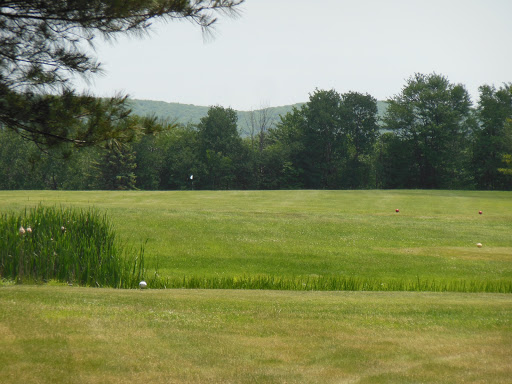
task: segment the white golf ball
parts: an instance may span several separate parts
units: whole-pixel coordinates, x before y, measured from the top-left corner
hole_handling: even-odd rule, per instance
[[[141,281],[139,284],[139,286],[142,290],[143,289],[147,287],[147,283],[145,281]]]
[[[476,245],[479,249],[480,247],[481,249],[482,245],[481,243],[477,243]]]

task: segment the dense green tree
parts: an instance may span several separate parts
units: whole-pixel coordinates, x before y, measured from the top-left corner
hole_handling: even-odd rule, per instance
[[[96,148],[88,148],[77,151],[71,157],[65,148],[57,148],[42,150],[33,142],[25,140],[13,131],[0,129],[0,189],[78,189],[83,190],[92,188],[92,176],[93,162],[97,160]]]
[[[275,143],[280,142],[281,152],[284,156],[280,169],[285,170],[284,165],[292,164],[295,170],[294,174],[300,177],[299,184],[305,188],[335,188],[339,174],[340,162],[340,157],[345,151],[346,135],[343,129],[341,115],[341,96],[334,90],[316,90],[310,96],[309,101],[299,108],[295,108],[281,118],[272,134],[272,151],[275,155],[277,147]]]
[[[37,167],[37,163],[39,152],[36,146],[32,143],[29,144],[24,140],[13,132],[5,130],[0,128],[0,189],[5,190],[28,189],[35,189],[42,188],[40,176]]]
[[[310,97],[308,103],[303,106],[303,114],[305,118],[304,131],[303,137],[304,141],[303,167],[304,169],[304,184],[306,188],[332,188],[336,187],[339,174],[339,161],[346,149],[346,133],[343,129],[341,110],[341,96],[334,90],[317,90]]]
[[[356,159],[371,152],[378,136],[379,128],[377,121],[377,100],[369,94],[364,95],[356,92],[349,92],[341,95],[342,101],[342,117],[352,154],[352,157]]]
[[[163,166],[160,172],[161,189],[194,189],[200,164],[198,158],[199,153],[198,144],[198,131],[191,125],[178,125],[158,136],[158,146],[164,149],[164,161]]]
[[[69,190],[89,190],[94,189],[95,184],[96,170],[95,166],[100,157],[101,149],[96,147],[88,147],[73,152],[72,156],[61,161],[61,169],[65,170],[65,173],[62,177],[61,188]]]
[[[202,164],[198,174],[196,175],[201,188],[210,189],[228,189],[234,187],[233,183],[236,179],[236,167],[242,160],[242,141],[237,128],[237,114],[233,109],[214,106],[209,109],[207,116],[203,117],[198,125],[198,148],[199,159]]]
[[[232,153],[241,142],[237,127],[237,112],[230,108],[226,108],[219,106],[213,106],[208,111],[207,116],[203,117],[198,125],[198,143],[200,151],[204,153],[209,150],[226,154]]]
[[[280,169],[286,169],[290,177],[300,177],[300,185],[306,188],[357,188],[368,187],[370,183],[371,158],[378,132],[376,100],[372,96],[351,92],[341,95],[334,90],[317,90],[311,96],[307,103],[284,116],[272,133],[272,153],[275,154],[278,147],[276,143],[286,143],[281,149],[283,159]],[[290,172],[289,164],[294,168],[294,172]]]
[[[411,159],[413,166],[409,164],[401,164],[411,171],[410,177],[417,181],[416,188],[459,188],[467,183],[467,173],[469,157],[468,149],[468,136],[471,126],[471,103],[469,95],[463,85],[450,83],[446,77],[434,73],[428,75],[416,74],[408,80],[406,85],[399,94],[388,101],[388,108],[384,118],[385,128],[392,131],[412,154]]]
[[[479,121],[479,125],[474,134],[472,163],[474,171],[477,189],[501,189],[509,187],[509,180],[499,169],[504,167],[504,156],[508,154],[512,153],[512,128],[510,124],[507,124],[507,119],[512,119],[512,84],[507,84],[497,89],[493,86],[486,85],[479,87],[480,97],[477,112]]]
[[[34,173],[40,175],[42,183],[41,189],[66,190],[86,190],[94,188],[95,163],[99,160],[98,148],[83,148],[74,152],[72,156],[66,151],[59,147],[43,151],[39,150],[35,151],[35,155],[38,156],[37,165],[38,171]]]
[[[136,188],[136,177],[134,171],[136,167],[134,151],[133,152],[130,144],[118,145],[114,142],[111,147],[104,150],[102,155],[96,166],[96,178],[95,189],[106,190],[131,190]]]
[[[377,123],[377,100],[370,95],[365,95],[355,92],[349,92],[341,95],[341,115],[342,125],[345,136],[346,148],[345,150],[342,174],[343,177],[339,185],[346,188],[367,188],[375,182],[371,183],[372,158],[376,141],[379,131],[379,127]]]
[[[303,188],[302,184],[301,171],[299,168],[295,167],[290,158],[292,156],[293,148],[287,146],[280,142],[276,142],[265,149],[262,155],[261,162],[263,172],[260,176],[259,189],[299,189]]]
[[[163,167],[165,153],[164,153],[163,148],[158,145],[158,134],[153,134],[149,135],[144,135],[140,140],[133,144],[133,148],[135,153],[136,161],[137,166],[134,171],[136,178],[136,184],[138,189],[147,190],[157,190],[161,188],[160,174]]]
[[[505,175],[506,189],[512,189],[512,149],[510,153],[503,155],[502,160],[504,164],[503,167],[499,168],[498,170],[501,174]],[[512,136],[512,118],[508,118],[504,128],[507,130],[508,134]]]
[[[384,132],[378,139],[375,148],[376,187],[383,189],[404,189],[417,188],[420,183],[418,169],[413,157],[413,147],[412,142],[401,140],[397,135],[392,132]]]
[[[0,127],[11,129],[29,139],[46,146],[51,146],[61,142],[67,142],[79,146],[86,146],[109,140],[126,141],[126,130],[135,130],[136,126],[118,124],[118,120],[126,118],[129,113],[124,97],[118,97],[107,100],[98,100],[90,96],[74,94],[72,82],[76,75],[89,77],[102,71],[100,65],[87,49],[87,43],[92,44],[97,36],[111,39],[120,34],[143,34],[154,20],[188,19],[195,22],[202,28],[207,31],[216,20],[214,12],[233,12],[243,0],[90,0],[45,1],[35,0],[0,1]]]
[[[304,126],[305,122],[304,107],[299,108],[293,107],[292,111],[281,116],[275,127],[269,130],[267,141],[267,145],[264,149],[261,159],[261,171],[260,188],[265,189],[299,189],[304,188],[304,180],[303,178],[304,168],[303,154],[305,150],[304,145]]]
[[[165,143],[166,135],[172,130],[177,127],[177,124],[172,123],[149,116],[142,117],[136,116],[131,118],[136,119],[144,134],[135,138],[132,147],[135,154],[135,159],[137,166],[134,171],[137,182],[137,188],[147,190],[157,190],[163,188],[162,184],[161,173],[163,172],[167,149]]]

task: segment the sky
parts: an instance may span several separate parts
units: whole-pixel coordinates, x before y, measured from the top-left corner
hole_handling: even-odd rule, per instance
[[[512,81],[512,0],[247,0],[240,8],[241,14],[236,19],[220,15],[212,38],[205,38],[198,26],[184,20],[153,24],[149,35],[142,37],[121,37],[113,42],[96,41],[96,53],[105,73],[94,78],[86,88],[97,96],[106,97],[121,93],[127,94],[132,98],[208,106],[218,105],[239,110],[250,110],[306,102],[315,89],[334,89],[340,93],[352,91],[369,94],[381,101],[399,94],[413,73],[436,73],[446,76],[451,82],[465,85],[475,104],[478,99],[478,87],[484,84],[499,86]]]

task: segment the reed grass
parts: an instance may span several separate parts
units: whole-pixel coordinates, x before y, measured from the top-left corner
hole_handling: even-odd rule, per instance
[[[111,222],[105,214],[100,214],[93,209],[81,210],[74,208],[65,208],[45,207],[40,205],[21,214],[7,213],[0,215],[0,276],[5,279],[11,279],[18,283],[29,282],[44,283],[52,280],[87,286],[127,288],[135,287],[144,277],[144,250],[142,246],[137,253],[120,245]]]
[[[232,289],[265,290],[308,291],[412,291],[435,292],[465,292],[512,293],[512,280],[479,280],[423,279],[419,277],[411,280],[405,279],[374,279],[365,277],[323,276],[314,276],[292,277],[267,275],[221,276],[197,276],[169,277],[163,278],[156,273],[153,277],[149,279],[148,284],[149,288],[194,289]]]

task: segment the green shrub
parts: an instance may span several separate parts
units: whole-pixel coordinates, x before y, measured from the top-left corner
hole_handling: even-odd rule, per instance
[[[0,214],[0,276],[5,279],[11,279],[20,283],[25,281],[46,282],[52,280],[87,286],[126,288],[136,287],[139,281],[144,278],[144,257],[143,246],[138,252],[128,251],[119,245],[113,228],[106,215],[101,215],[93,210],[61,209],[40,206],[20,214]]]

